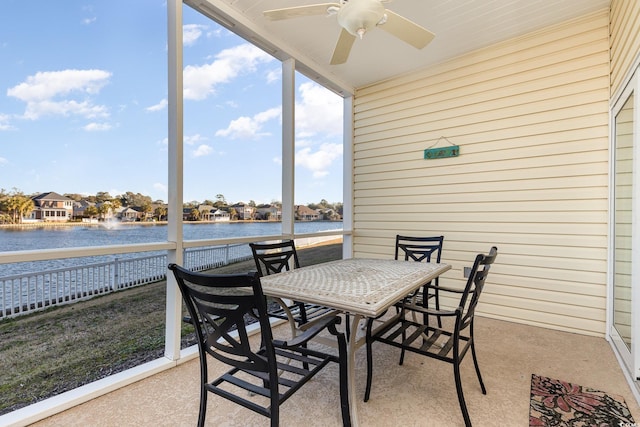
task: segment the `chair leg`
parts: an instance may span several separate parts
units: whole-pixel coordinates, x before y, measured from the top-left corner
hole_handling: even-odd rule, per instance
[[[422,294],[422,306],[428,309],[429,307],[429,299],[428,289],[426,285],[423,287]],[[423,314],[423,325],[429,326],[429,318],[428,314],[424,313]]]
[[[485,386],[483,382],[478,363],[475,348],[475,342],[473,332],[473,322],[470,326],[471,351],[475,369],[479,382],[481,387],[482,393],[486,395],[486,390]]]
[[[405,354],[404,342],[406,341],[406,330],[407,329],[403,328],[402,333],[402,341],[403,345],[401,348],[401,353],[399,361],[399,365],[403,365],[404,358]],[[404,322],[405,318],[404,319],[405,313],[404,311],[401,314],[403,320],[402,321]],[[404,327],[404,323],[403,324]]]
[[[436,288],[434,293],[435,297],[435,302],[436,310],[440,311],[439,294],[439,290]],[[438,328],[442,328],[442,318],[441,316],[437,316]]]
[[[301,322],[299,323],[303,324],[308,322],[306,310],[304,303],[297,303],[299,307],[299,310]]]
[[[201,377],[200,382],[200,401],[198,421],[198,427],[203,427],[205,422],[207,405],[208,391],[206,386],[208,379],[208,370],[206,358],[206,355],[202,349],[202,345],[199,341],[199,351],[200,373]]]
[[[437,278],[435,281],[436,286],[434,290],[433,298],[435,299],[435,306],[436,310],[440,311],[439,294],[439,289],[436,287],[440,285]],[[423,306],[429,309],[429,301],[430,297],[427,291],[426,286],[423,292]],[[429,317],[427,314],[423,314],[424,318],[423,323],[427,326],[429,326]],[[442,328],[442,318],[438,315],[437,320],[438,328]]]
[[[368,401],[370,397],[370,393],[372,384],[372,376],[373,370],[372,366],[373,362],[372,357],[372,341],[373,341],[371,336],[373,319],[367,319],[366,340],[366,347],[367,369],[367,375],[364,402]]]
[[[198,423],[197,422],[198,427],[203,427],[205,422],[206,414],[207,400],[208,392],[204,386],[203,382],[201,389],[200,406],[199,410]]]
[[[329,332],[337,338],[338,350],[339,379],[340,389],[340,400],[343,423],[343,427],[351,427],[351,422],[348,381],[349,383],[348,366],[347,345],[344,333],[338,333],[337,329],[334,324],[330,324],[328,328]]]
[[[470,427],[472,426],[465,401],[461,382],[460,369],[460,360],[454,360],[454,374],[456,387],[459,403],[466,427]]]
[[[279,415],[280,403],[278,395],[278,386],[276,383],[275,387],[271,387],[270,408],[270,427],[279,427]]]
[[[350,339],[350,317],[348,313],[345,313],[345,329],[346,339]]]
[[[346,342],[343,338],[338,340],[339,354],[339,371],[340,393],[341,411],[343,423],[343,427],[351,427],[351,420],[348,385],[347,353]]]
[[[309,364],[307,362],[303,362],[302,365],[303,369],[305,370],[309,370]],[[308,348],[307,343],[304,343],[300,346],[303,348]]]

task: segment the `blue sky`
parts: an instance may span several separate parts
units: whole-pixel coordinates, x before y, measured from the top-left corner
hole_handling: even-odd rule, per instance
[[[166,3],[162,0],[65,0],[59,3],[48,0],[4,0],[0,22],[0,188],[10,191],[15,188],[26,193],[47,192],[92,194],[106,190],[113,196],[129,191],[167,201],[167,78]],[[222,193],[228,201],[266,203],[281,199],[281,63],[184,5],[184,135],[185,201],[212,199]],[[326,201],[342,202],[342,99],[298,74],[296,78],[296,204]]]

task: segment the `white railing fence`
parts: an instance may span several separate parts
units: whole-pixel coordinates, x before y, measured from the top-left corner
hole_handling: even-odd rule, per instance
[[[43,272],[26,273],[0,278],[0,319],[15,317],[56,305],[66,304],[104,294],[159,281],[166,279],[167,267],[167,254],[156,254],[147,256],[118,259],[111,261],[56,269]],[[184,264],[187,268],[197,271],[202,271],[253,258],[248,244],[228,244],[218,246],[198,248],[189,248],[184,250]],[[334,239],[334,235],[296,239],[296,246],[303,247]]]
[[[157,254],[127,259],[116,259],[112,261],[63,268],[41,272],[27,273],[0,278],[0,319],[23,315],[55,305],[65,304],[120,290],[155,282],[166,279],[167,265],[167,254]],[[186,267],[197,271],[201,271],[252,258],[248,245],[236,244],[212,247],[184,249],[184,263]]]

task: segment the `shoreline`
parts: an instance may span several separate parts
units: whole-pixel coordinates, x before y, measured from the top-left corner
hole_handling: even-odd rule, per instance
[[[0,229],[19,229],[42,228],[69,227],[79,226],[84,227],[96,227],[109,228],[108,225],[111,222],[93,222],[89,223],[81,222],[32,222],[17,224],[0,224]],[[253,223],[279,223],[282,221],[276,220],[236,220],[234,221],[183,221],[183,225],[188,224],[230,224]],[[159,225],[164,226],[168,224],[168,221],[125,222],[116,221],[117,227],[124,226],[155,226]],[[325,220],[317,221],[295,221],[304,223],[323,222],[341,222],[343,221]]]

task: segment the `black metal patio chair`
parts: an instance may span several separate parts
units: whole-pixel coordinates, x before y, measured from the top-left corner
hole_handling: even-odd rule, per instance
[[[404,259],[405,261],[428,262],[440,263],[443,246],[444,236],[422,237],[396,235],[395,254],[395,260]],[[408,296],[408,299],[415,304],[421,305],[425,307],[429,307],[429,300],[433,299],[435,304],[435,308],[439,310],[439,277],[432,283],[427,284],[413,294]],[[441,327],[441,319],[437,318],[438,326]],[[428,324],[428,316],[425,315],[425,324]]]
[[[267,275],[278,273],[300,267],[297,251],[293,240],[285,240],[278,243],[250,243],[250,245],[257,270],[260,277]],[[268,314],[273,317],[291,321],[291,319],[297,324],[292,326],[294,336],[297,332],[294,328],[326,315],[336,314],[337,312],[330,308],[314,304],[295,301],[288,305],[275,307],[269,306]]]
[[[216,275],[193,272],[171,263],[168,268],[173,272],[196,331],[200,360],[201,384],[198,426],[204,426],[206,414],[208,393],[213,393],[270,418],[272,427],[279,425],[279,407],[323,368],[331,362],[339,363],[339,373],[341,412],[344,426],[351,426],[347,386],[346,336],[335,328],[341,322],[338,316],[324,317],[302,334],[288,341],[277,340],[273,338],[265,299],[257,273]],[[325,329],[337,338],[338,355],[330,354],[304,347],[309,340]],[[216,379],[209,379],[207,364],[208,357],[231,366],[230,370]],[[255,318],[259,322],[261,339],[259,345],[250,343],[246,322],[247,317]]]
[[[368,322],[367,351],[371,355],[371,344],[376,341],[391,345],[407,351],[449,363],[453,365],[455,383],[460,407],[466,426],[472,426],[466,405],[461,382],[460,363],[470,349],[482,393],[487,394],[481,375],[476,355],[474,336],[474,314],[490,268],[497,256],[497,249],[494,245],[488,255],[478,254],[469,272],[468,279],[464,288],[460,289],[439,286],[439,291],[453,295],[459,295],[458,305],[452,310],[426,308],[407,299],[400,307],[400,311],[372,333],[370,328],[372,322]],[[433,327],[421,322],[416,322],[413,313],[420,313],[441,318],[443,326]],[[368,369],[367,377],[365,401],[369,400],[372,383],[372,369]]]

